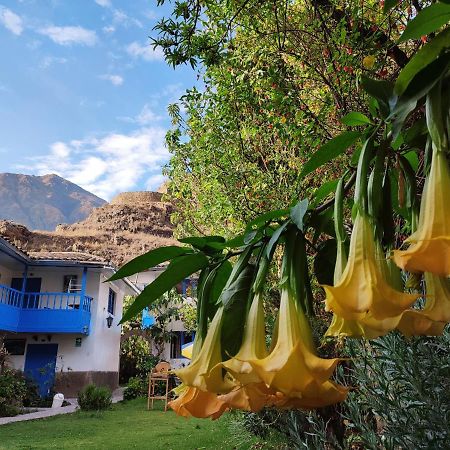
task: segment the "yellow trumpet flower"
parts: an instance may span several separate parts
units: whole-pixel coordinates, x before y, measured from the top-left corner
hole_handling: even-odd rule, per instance
[[[326,293],[326,309],[331,310],[341,318],[349,320],[361,320],[370,317],[374,319],[381,320],[394,317],[400,314],[416,300],[418,296],[397,291],[384,279],[376,260],[376,256],[373,231],[368,219],[365,215],[357,214],[351,238],[349,255],[347,264],[340,280],[335,286],[323,286]]]
[[[400,332],[407,337],[414,336],[437,336],[442,335],[444,329],[447,323],[432,320],[422,311],[410,309],[404,312],[397,327]]]
[[[221,364],[222,360],[220,339],[223,313],[223,307],[219,307],[211,323],[201,349],[198,352],[187,367],[174,371],[177,376],[182,380],[185,385],[198,388],[202,391],[218,393],[227,393],[236,385],[227,377],[223,376]]]
[[[238,387],[227,394],[217,396],[219,400],[224,402],[229,408],[257,412],[267,406],[273,406],[276,401],[276,392],[273,390],[268,388],[264,383],[260,382],[261,383],[252,383],[245,385],[238,386]]]
[[[265,328],[263,304],[260,294],[258,292],[253,299],[246,323],[243,340],[239,352],[232,358],[222,364],[234,378],[244,385],[251,383],[259,383],[261,380],[247,361],[261,359],[265,358],[268,354],[265,341]]]
[[[174,410],[176,414],[184,417],[209,418],[214,420],[220,417],[223,413],[229,409],[228,405],[218,398],[217,394],[202,391],[199,389],[194,387],[183,385],[181,385],[174,390],[180,396],[177,398],[169,402],[168,405]]]
[[[450,209],[447,204],[450,194],[450,172],[445,153],[434,148],[430,172],[426,181],[422,197],[418,228],[406,241],[412,244],[408,249],[403,251],[399,250],[394,251],[393,257],[396,264],[403,269],[412,272],[428,272],[445,277],[450,276]]]
[[[307,399],[312,403],[316,402],[322,405],[328,405],[345,399],[347,391],[328,381],[339,361],[338,359],[321,359],[315,353],[311,333],[307,320],[302,311],[298,310],[288,289],[284,288],[281,293],[281,300],[279,312],[279,325],[276,343],[271,353],[267,357],[248,361],[267,386],[287,396]]]
[[[450,322],[450,280],[445,277],[440,277],[430,273],[425,273],[426,293],[426,300],[423,312],[425,314],[432,320],[442,322]]]
[[[430,273],[426,272],[425,277],[426,288],[425,305],[423,310],[409,310],[404,313],[402,319],[397,328],[406,336],[420,335],[435,336],[441,335],[447,323],[450,322],[450,280],[444,277],[440,277]]]

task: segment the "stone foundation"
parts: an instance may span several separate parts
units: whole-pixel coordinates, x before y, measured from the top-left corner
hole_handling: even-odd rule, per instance
[[[57,372],[56,375],[54,388],[55,392],[62,392],[66,398],[70,398],[77,397],[79,391],[84,387],[90,384],[94,384],[97,386],[105,386],[111,389],[112,391],[118,388],[119,382],[119,376],[118,372],[84,371],[86,372],[69,371],[71,372]]]

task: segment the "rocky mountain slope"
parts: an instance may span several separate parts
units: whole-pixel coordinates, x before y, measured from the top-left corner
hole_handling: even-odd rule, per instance
[[[8,173],[0,173],[0,219],[10,220],[24,225],[30,229],[37,230],[54,230],[57,225],[63,223],[73,223],[84,219],[92,212],[93,208],[101,206],[107,202],[100,198],[65,179],[53,174],[38,176]]]
[[[153,248],[174,243],[172,236],[172,227],[170,223],[171,205],[162,201],[162,194],[154,192],[130,192],[120,194],[109,203],[94,209],[86,219],[70,225],[58,225],[54,232],[31,232],[24,226],[6,221],[0,221],[0,234],[25,251],[74,251],[91,253],[100,256],[118,266],[132,258]]]

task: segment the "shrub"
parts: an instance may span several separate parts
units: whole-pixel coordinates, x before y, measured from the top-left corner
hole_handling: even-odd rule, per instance
[[[331,449],[339,450],[360,449],[374,450],[423,449],[443,450],[448,448],[450,437],[450,335],[448,328],[441,338],[421,337],[406,339],[398,333],[391,333],[384,337],[370,341],[347,340],[345,346],[352,360],[342,364],[338,372],[339,381],[353,387],[345,403],[309,412],[300,410],[281,411],[266,408],[257,414],[244,412],[238,419],[245,429],[263,438],[269,430],[280,433],[289,447],[320,450]]]
[[[145,380],[138,377],[131,377],[128,382],[126,388],[124,392],[124,399],[129,400],[140,397],[146,396],[148,392],[148,382]]]
[[[90,384],[80,391],[78,395],[78,403],[82,411],[83,410],[90,411],[94,410],[98,411],[107,409],[111,406],[112,400],[112,394],[110,389],[106,387],[98,387],[93,384]]]
[[[0,375],[0,417],[17,415],[20,411],[20,409],[23,405],[23,401],[27,392],[26,381],[22,372],[6,368],[4,368]]]

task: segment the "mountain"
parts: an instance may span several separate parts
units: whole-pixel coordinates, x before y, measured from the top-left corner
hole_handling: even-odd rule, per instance
[[[30,229],[37,230],[54,230],[58,224],[66,223],[70,224],[85,219],[95,207],[99,207],[106,203],[104,200],[85,190],[71,182],[54,174],[38,176],[8,173],[0,173],[0,219],[10,220],[24,225]]]
[[[84,220],[68,225],[58,225],[54,232],[40,231],[30,231],[22,225],[6,221],[0,221],[0,235],[6,238],[24,251],[35,252],[63,252],[72,251],[92,253],[118,266],[138,255],[157,247],[174,244],[170,219],[173,208],[171,204],[162,201],[162,194],[157,192],[128,192],[120,194],[109,203],[94,209]]]

